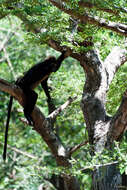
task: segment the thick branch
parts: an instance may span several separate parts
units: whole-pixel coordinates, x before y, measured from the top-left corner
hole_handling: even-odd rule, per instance
[[[84,57],[82,64],[86,73],[86,80],[82,101],[82,107],[84,114],[89,134],[90,140],[91,143],[96,145],[95,149],[96,151],[100,151],[104,146],[104,145],[107,140],[107,135],[108,131],[113,140],[118,140],[123,133],[126,127],[127,123],[127,91],[125,94],[123,98],[123,100],[119,109],[116,115],[112,119],[106,115],[105,108],[106,93],[109,88],[109,86],[115,74],[117,69],[127,60],[126,51],[117,47],[116,46],[107,58],[104,63],[100,61],[95,51],[91,51],[87,53]],[[109,128],[110,128],[110,132],[109,132]]]
[[[69,56],[74,57],[72,58],[79,60],[77,61],[81,61],[81,55],[77,53],[73,53],[73,51],[69,48],[66,46],[63,47],[59,44],[61,43],[54,40],[49,40],[48,43],[49,46],[58,51],[62,52],[64,48],[64,51],[66,48],[67,52],[68,50]]]
[[[96,10],[101,11],[109,13],[114,15],[118,15],[121,13],[119,12],[127,13],[127,9],[126,8],[114,6],[112,8],[114,9],[103,7],[103,8],[99,5],[101,4],[98,4],[94,3],[94,4],[90,2],[85,2],[82,0],[80,1],[79,1],[78,5],[81,7],[91,8],[89,9],[93,8],[98,9]],[[68,0],[63,0],[64,2]],[[110,3],[108,5],[110,8]]]
[[[86,23],[86,22],[97,26],[111,30],[116,32],[124,36],[127,36],[127,25],[113,22],[108,21],[102,18],[102,19],[97,16],[90,16],[85,13],[86,14],[82,15],[79,13],[75,11],[70,9],[66,9],[64,5],[64,3],[60,3],[55,0],[49,0],[52,4],[61,10],[75,18],[80,19],[80,20],[82,23]]]
[[[83,146],[87,144],[88,142],[89,141],[86,141],[82,142],[82,143],[75,146],[71,148],[69,154],[70,156],[79,149]]]
[[[90,9],[94,8],[95,9],[99,11],[101,11],[109,13],[114,15],[118,15],[118,10],[114,10],[104,7],[103,8],[98,4],[90,2],[89,1],[85,2],[82,0],[78,2],[78,4],[82,9],[82,7]],[[67,3],[69,1],[67,0],[62,0],[62,1]]]
[[[90,8],[88,9],[95,8],[99,11],[101,11],[109,13],[114,15],[118,15],[118,10],[114,10],[107,8],[103,8],[98,5],[95,3],[94,4],[90,2],[85,2],[82,0],[80,1],[79,1],[78,5],[81,7]]]
[[[124,132],[127,128],[127,89],[126,92],[125,92],[123,97],[122,100],[121,104],[117,112],[114,117],[113,117],[111,122],[111,126],[110,130],[111,130],[110,136],[111,136],[113,140],[121,140],[122,136],[123,136]]]
[[[59,139],[57,137],[52,130],[51,126],[50,128],[50,123],[46,120],[44,116],[37,107],[35,107],[32,113],[32,117],[34,122],[34,124],[33,128],[41,135],[43,139],[47,144],[51,150],[57,161],[57,164],[60,165],[64,166],[68,166],[69,164],[68,160],[66,156],[66,150],[63,146]],[[25,97],[21,89],[16,86],[11,84],[4,80],[0,79],[0,90],[4,91],[15,97],[22,106],[25,104]]]
[[[43,114],[41,113],[39,109],[35,107],[32,113],[32,119],[33,117],[34,124],[33,128],[41,135],[43,139],[47,144],[55,158],[57,163],[59,166],[68,167],[70,166],[68,154],[68,152],[64,147],[60,140],[54,133],[50,124],[45,118]],[[17,100],[21,103],[23,104],[24,102],[22,97],[24,96],[24,95],[21,89],[13,88],[13,85],[11,85],[7,82],[1,79],[0,80],[0,90],[7,92],[11,95],[14,95]],[[78,183],[75,177],[72,176],[67,174],[63,174],[63,177],[65,185],[69,189],[76,190],[80,190],[79,184]]]
[[[113,78],[118,68],[127,61],[127,51],[124,49],[118,48],[120,47],[115,47],[107,57],[105,61],[104,60],[104,65],[105,65],[108,76],[108,87],[112,81]]]
[[[83,67],[86,73],[86,80],[81,104],[85,119],[89,135],[89,139],[91,144],[95,144],[96,145],[98,140],[98,142],[99,146],[104,142],[101,141],[104,141],[103,137],[106,133],[108,127],[106,127],[107,119],[106,110],[105,112],[106,92],[108,87],[107,84],[107,77],[104,64],[103,63],[99,58],[97,52],[92,50],[92,51],[87,52],[82,59],[82,63],[81,64]],[[98,151],[100,148],[97,147]],[[101,142],[99,142],[100,139]]]
[[[10,94],[10,95],[16,97],[14,98],[18,97],[19,93],[20,95],[21,97],[22,95],[20,93],[21,93],[19,89],[15,89],[15,86],[4,80],[0,78],[0,90]],[[20,104],[23,105],[22,99],[21,101],[20,99]]]

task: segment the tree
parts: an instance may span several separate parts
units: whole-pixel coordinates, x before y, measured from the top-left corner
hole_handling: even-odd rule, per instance
[[[44,1],[42,2],[38,0],[28,1],[1,1],[1,19],[7,15],[10,14],[14,15],[21,19],[29,32],[29,38],[46,44],[56,50],[61,52],[65,48],[70,52],[70,56],[78,60],[85,73],[86,79],[83,91],[81,106],[85,120],[89,138],[89,142],[93,147],[91,154],[101,154],[104,149],[110,150],[114,141],[120,141],[126,129],[127,117],[127,113],[126,109],[127,105],[127,90],[125,90],[122,100],[117,112],[112,116],[108,115],[105,108],[106,104],[106,98],[109,87],[118,69],[127,61],[126,50],[126,38],[127,34],[126,15],[127,11],[126,8],[126,2],[122,1],[91,1],[74,0],[70,1],[64,0],[59,1],[55,0]],[[58,166],[71,168],[71,164],[70,161],[72,153],[82,146],[80,146],[71,148],[65,147],[59,137],[53,132],[53,125],[56,117],[61,110],[73,101],[71,97],[64,105],[56,110],[50,115],[49,114],[48,121],[36,106],[32,114],[34,122],[34,128],[41,136],[47,144],[56,160]],[[93,172],[93,182],[92,189],[95,190],[97,189],[116,190],[122,185],[122,181],[121,176],[117,167],[116,161],[114,164],[105,165],[101,167],[97,167]],[[80,188],[77,178],[70,174],[64,173],[60,174],[57,184],[53,177],[52,182],[57,190],[79,190]],[[0,89],[15,97],[22,106],[24,105],[24,95],[22,91],[15,86],[2,79],[0,81]],[[108,47],[107,53],[102,50],[102,55],[97,51],[98,47],[101,53],[101,48],[107,43]],[[112,46],[116,46],[111,51],[111,42],[113,43],[114,38],[117,39]],[[107,42],[105,37],[105,36],[109,37]],[[103,177],[101,177],[103,171]],[[106,58],[108,52],[109,54]]]

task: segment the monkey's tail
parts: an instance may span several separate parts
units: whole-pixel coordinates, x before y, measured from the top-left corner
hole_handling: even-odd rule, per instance
[[[5,162],[6,158],[7,146],[8,132],[10,117],[11,111],[13,100],[13,96],[10,96],[10,102],[9,100],[8,110],[7,119],[5,133],[4,147],[3,155],[3,159]]]

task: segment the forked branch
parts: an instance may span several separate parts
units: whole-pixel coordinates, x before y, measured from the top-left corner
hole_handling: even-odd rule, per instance
[[[45,117],[37,107],[35,105],[35,107],[32,113],[32,117],[34,122],[34,127],[33,125],[34,130],[35,130],[40,134],[43,139],[47,144],[51,150],[51,151],[56,158],[58,164],[61,165],[65,165],[65,166],[69,165],[69,163],[66,155],[67,153],[67,152],[61,141],[59,139],[55,134],[50,126],[50,124],[47,120],[47,122],[43,122],[46,120]],[[15,97],[15,99],[17,99],[19,103],[23,106],[25,102],[25,96],[22,90],[18,87],[9,83],[6,81],[2,79],[0,79],[0,90],[1,90],[10,94],[10,95]]]
[[[109,21],[105,19],[101,18],[97,16],[88,15],[87,13],[83,14],[81,14],[74,10],[67,8],[66,9],[65,2],[62,3],[61,1],[51,0],[49,0],[51,3],[62,11],[70,15],[74,18],[78,19],[82,22],[80,23],[86,23],[86,22],[90,24],[92,24],[96,26],[114,31],[124,36],[127,36],[127,25],[119,23]]]

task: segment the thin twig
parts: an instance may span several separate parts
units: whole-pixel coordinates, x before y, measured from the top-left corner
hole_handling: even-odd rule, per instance
[[[10,59],[6,49],[4,45],[3,49],[5,56],[6,59],[9,67],[12,73],[14,79],[16,80],[16,74],[15,73]]]
[[[118,164],[118,161],[116,161],[112,162],[103,164],[99,164],[91,166],[87,166],[79,170],[82,172],[84,172],[89,169],[94,169],[92,168],[96,169],[100,167],[109,166],[114,164]]]
[[[60,112],[61,112],[70,105],[73,101],[77,99],[77,97],[71,98],[70,96],[67,101],[62,105],[54,111],[49,115],[48,115],[47,119],[55,119]]]
[[[2,62],[6,60],[4,57],[0,59],[0,62]]]
[[[30,158],[34,159],[38,159],[39,158],[35,156],[23,151],[18,149],[14,147],[12,147],[9,145],[8,144],[8,148],[14,151],[15,152],[19,153]],[[0,143],[2,146],[3,144],[4,143]]]
[[[0,49],[0,51],[5,47],[8,42],[14,34],[14,33],[9,31],[6,37],[1,44]]]
[[[82,142],[82,143],[75,146],[71,148],[69,154],[70,156],[79,149],[83,146],[87,144],[88,142],[89,141],[86,141]]]
[[[29,125],[28,121],[24,118],[19,118],[19,119],[23,124],[28,125]]]

